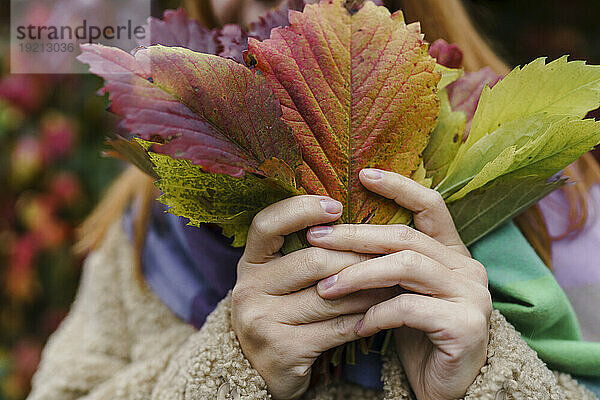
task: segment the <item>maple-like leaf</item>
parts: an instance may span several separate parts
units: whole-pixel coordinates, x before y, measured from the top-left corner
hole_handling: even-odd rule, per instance
[[[150,159],[155,164],[155,172],[160,178],[155,184],[163,193],[158,200],[170,207],[169,212],[175,215],[183,216],[189,219],[189,225],[199,226],[203,223],[214,223],[220,225],[223,229],[223,234],[234,239],[232,245],[237,247],[245,244],[248,230],[254,216],[264,208],[276,202],[301,193],[289,185],[283,183],[278,179],[258,177],[252,174],[247,174],[240,178],[236,178],[226,174],[207,173],[197,166],[192,164],[187,160],[174,159],[166,155],[149,152]]]
[[[450,146],[436,146],[437,142],[449,134],[438,136],[449,120],[447,110],[443,106],[438,126],[425,153],[426,164],[433,168],[428,172],[434,179],[436,188],[445,198],[464,243],[471,244],[503,222],[517,215],[542,197],[564,184],[564,180],[556,181],[548,180],[556,173],[574,161],[600,141],[600,123],[590,120],[581,120],[587,111],[596,108],[600,103],[600,68],[580,62],[568,62],[564,57],[547,64],[541,59],[514,70],[490,89],[487,83],[497,81],[499,77],[489,70],[468,74],[447,87],[454,115],[461,111],[472,124],[468,138],[457,150]],[[449,167],[444,153],[427,151],[440,148],[455,154]],[[441,182],[435,170],[436,164],[443,164],[446,171]]]
[[[421,154],[435,125],[440,105],[436,94],[440,74],[434,72],[435,60],[431,57],[417,25],[406,25],[400,12],[390,16],[388,9],[366,2],[358,12],[350,13],[342,0],[329,0],[313,5],[307,5],[302,13],[290,11],[290,27],[272,29],[271,38],[262,42],[250,38],[247,64],[254,64],[264,74],[282,105],[284,121],[290,126],[301,149],[305,163],[300,170],[300,184],[308,193],[327,194],[341,201],[346,207],[341,221],[382,223],[399,222],[397,206],[391,201],[366,191],[359,182],[358,173],[364,167],[382,168],[411,176],[422,162]]]
[[[346,204],[341,222],[406,223],[411,215],[391,201],[362,189],[357,174],[364,167],[382,168],[406,175],[428,187],[432,184],[445,197],[463,241],[470,244],[565,182],[547,179],[600,141],[600,123],[581,119],[584,113],[600,105],[600,68],[561,59],[548,64],[538,60],[514,71],[492,89],[488,87],[500,78],[488,70],[462,75],[462,70],[441,66],[430,56],[417,24],[405,25],[400,12],[391,16],[385,8],[361,1],[326,0],[305,7],[304,12],[289,12],[290,27],[274,29],[264,43],[251,38],[246,60],[257,72],[231,60],[173,47],[152,46],[133,55],[100,46],[85,47],[82,60],[89,63],[93,72],[105,77],[113,111],[122,116],[127,129],[155,143],[144,142],[148,153],[140,152],[133,142],[117,141],[112,145],[142,168],[159,177],[157,185],[164,193],[160,200],[171,207],[169,212],[189,218],[192,224],[211,222],[222,225],[224,234],[234,237],[234,245],[243,245],[252,218],[259,210],[281,199],[303,193],[330,195]],[[247,35],[240,27],[229,25],[228,39]],[[474,121],[467,142],[461,140],[466,121]],[[307,244],[286,240],[287,251]],[[228,45],[233,52],[240,43],[233,41]]]
[[[483,136],[494,130],[504,122],[514,120],[523,116],[539,113],[546,113],[556,115],[568,115],[582,118],[590,111],[600,107],[600,66],[587,65],[584,61],[568,61],[568,56],[564,56],[546,64],[546,58],[539,58],[521,68],[515,68],[493,88],[484,88],[479,106],[473,120],[471,141],[476,141]],[[508,94],[513,94],[512,98],[508,98]]]
[[[599,142],[600,126],[592,120],[584,121],[580,120],[588,111],[597,108],[600,103],[600,67],[587,65],[580,61],[567,62],[566,56],[546,64],[543,58],[538,59],[522,68],[516,68],[492,88],[485,87],[477,106],[468,138],[457,154],[449,168],[446,176],[436,188],[450,201],[455,201],[472,191],[505,174],[526,168],[531,170],[530,174],[538,173],[548,177],[565,167]]]
[[[90,71],[106,78],[104,90],[110,93],[111,111],[124,118],[124,126],[144,139],[158,143],[153,146],[153,151],[191,160],[193,164],[199,165],[207,172],[224,173],[234,176],[242,176],[245,171],[268,176],[274,169],[272,158],[276,158],[290,169],[288,182],[294,179],[292,170],[300,163],[300,153],[288,128],[281,120],[281,109],[271,90],[262,76],[231,60],[174,47],[153,46],[140,50],[133,56],[121,50],[97,45],[84,45],[79,59],[83,62],[90,64]],[[271,164],[264,167],[263,163],[270,160]]]
[[[455,182],[469,182],[447,199],[451,202],[457,200],[474,190],[481,187],[499,177],[518,170],[523,174],[537,174],[548,177],[553,175],[573,162],[600,142],[600,123],[590,119],[580,120],[571,117],[542,115],[534,116],[525,120],[518,120],[501,126],[496,132],[501,131],[504,136],[512,137],[515,143],[509,146],[503,147],[495,138],[485,141],[493,135],[486,136],[472,146],[461,158],[462,166],[458,168],[440,184],[440,190],[452,189],[458,186]],[[462,174],[463,171],[476,171],[475,175]],[[461,180],[461,174],[467,176]]]

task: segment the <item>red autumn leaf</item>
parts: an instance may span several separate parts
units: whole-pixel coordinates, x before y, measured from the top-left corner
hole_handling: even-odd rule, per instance
[[[208,172],[223,173],[238,177],[247,172],[269,175],[260,165],[274,157],[294,168],[300,161],[299,152],[289,129],[281,120],[281,109],[271,90],[261,75],[232,60],[173,47],[154,46],[140,50],[133,56],[121,50],[97,45],[84,45],[79,60],[90,65],[90,71],[106,79],[103,90],[110,93],[111,111],[122,117],[126,128],[143,138],[160,144],[153,146],[153,151],[190,160]]]
[[[264,74],[281,102],[284,120],[292,129],[306,164],[302,166],[300,184],[310,193],[328,194],[346,204],[343,219],[347,222],[389,223],[399,209],[393,202],[366,191],[359,182],[358,173],[364,167],[388,169],[410,177],[421,162],[421,154],[428,141],[429,134],[435,125],[439,107],[436,92],[439,75],[434,72],[435,60],[431,57],[417,25],[406,25],[400,13],[391,15],[387,9],[368,2],[356,13],[349,13],[342,0],[328,0],[314,5],[307,5],[302,13],[290,11],[290,27],[273,29],[270,39],[261,42],[250,38],[246,63],[253,64]]]

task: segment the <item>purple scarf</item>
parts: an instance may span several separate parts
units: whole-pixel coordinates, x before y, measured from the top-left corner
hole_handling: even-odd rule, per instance
[[[156,202],[154,203],[141,259],[143,275],[149,286],[170,310],[183,320],[191,324],[197,329],[201,327],[207,317],[235,283],[237,263],[242,254],[242,249],[231,247],[227,239],[205,224],[200,228],[185,225],[187,220],[165,212],[163,206]],[[128,212],[124,219],[124,230],[132,237],[132,213]]]

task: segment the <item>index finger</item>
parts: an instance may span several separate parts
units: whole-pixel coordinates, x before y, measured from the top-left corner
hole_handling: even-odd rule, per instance
[[[425,187],[411,179],[396,173],[375,169],[364,169],[360,171],[359,177],[363,185],[368,189],[376,193],[393,200],[399,205],[406,208],[414,213],[414,222],[417,229],[445,245],[453,248],[463,255],[471,256],[459,235],[451,215],[441,195],[436,191]]]
[[[328,197],[311,195],[302,195],[282,200],[265,208],[255,216],[249,229],[244,256],[246,261],[252,263],[263,263],[271,260],[280,249],[284,241],[284,236],[301,230],[309,226],[332,222],[336,220],[342,215],[343,207],[341,203]]]
[[[375,255],[363,254],[347,251],[339,251],[326,249],[318,247],[308,247],[308,248],[293,252],[282,257],[261,270],[261,276],[267,288],[268,294],[279,295],[291,293],[311,286],[321,280],[337,273],[350,266],[375,257]]]

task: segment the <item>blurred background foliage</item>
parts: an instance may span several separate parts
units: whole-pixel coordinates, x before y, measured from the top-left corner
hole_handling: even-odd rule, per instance
[[[106,99],[94,94],[101,85],[100,79],[91,75],[10,75],[8,55],[9,1],[0,0],[0,400],[18,400],[24,398],[29,389],[29,381],[39,361],[40,352],[48,336],[58,325],[67,312],[76,290],[83,257],[73,255],[74,232],[122,166],[115,160],[101,157],[104,137],[116,130],[115,120],[106,110]],[[486,34],[496,51],[511,65],[523,64],[539,56],[558,57],[564,54],[600,65],[600,2],[596,0],[571,0],[566,6],[563,1],[549,0],[542,2],[530,0],[464,0],[477,25]],[[153,1],[153,15],[160,15],[163,9],[178,7],[177,0]]]
[[[0,399],[22,399],[28,393],[31,376],[39,361],[41,349],[50,333],[54,331],[67,312],[77,287],[83,257],[73,255],[74,231],[98,200],[103,190],[119,171],[120,166],[116,160],[100,158],[104,137],[114,130],[116,119],[105,111],[106,99],[95,95],[102,81],[93,75],[22,75],[9,73],[8,45],[9,3],[4,1],[0,10],[0,196]]]

